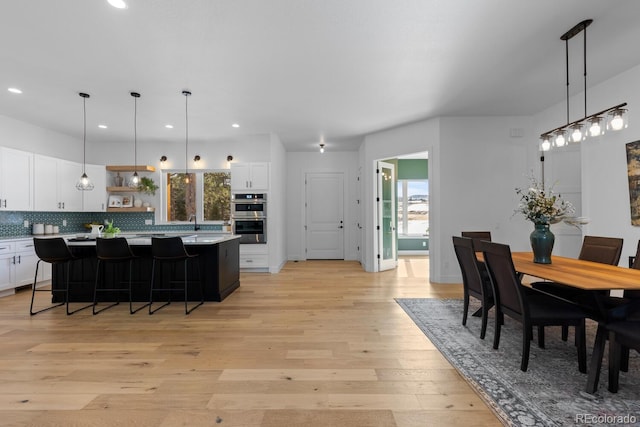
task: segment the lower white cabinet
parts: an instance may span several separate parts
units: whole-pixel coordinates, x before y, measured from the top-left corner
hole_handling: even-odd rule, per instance
[[[35,252],[33,239],[18,239],[16,240],[0,240],[0,292],[14,289],[14,288],[26,285],[30,285],[33,281],[38,258]],[[51,266],[47,263],[41,263],[37,282],[51,279]]]
[[[269,260],[268,247],[266,244],[240,244],[240,268],[247,269],[252,269],[256,268],[263,269],[267,269]]]

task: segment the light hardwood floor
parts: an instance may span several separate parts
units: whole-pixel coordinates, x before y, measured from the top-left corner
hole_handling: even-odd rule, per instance
[[[289,262],[279,274],[255,273],[241,275],[241,287],[222,303],[207,303],[186,317],[181,304],[175,303],[150,317],[145,311],[129,316],[126,303],[93,317],[89,309],[67,317],[62,307],[31,317],[28,313],[30,290],[0,299],[0,425],[23,426],[278,426],[498,426],[500,422],[394,301],[396,297],[446,298],[461,297],[461,286],[428,283],[428,257],[401,258],[397,270],[373,274],[364,272],[358,263],[338,261]]]

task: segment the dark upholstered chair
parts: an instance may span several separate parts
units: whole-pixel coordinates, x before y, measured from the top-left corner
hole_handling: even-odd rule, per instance
[[[453,236],[453,241],[454,249],[461,271],[463,280],[464,302],[462,325],[466,325],[469,305],[469,298],[472,297],[479,299],[482,305],[481,310],[481,320],[482,318],[480,338],[484,340],[488,321],[488,313],[490,309],[494,305],[493,294],[488,274],[482,274],[480,268],[476,255],[474,246],[474,242],[472,238]]]
[[[94,300],[93,313],[94,315],[120,303],[120,294],[124,292],[128,293],[129,305],[129,313],[133,314],[148,305],[148,303],[134,310],[132,300],[132,267],[133,261],[137,258],[133,253],[126,239],[121,238],[96,238],[96,244],[97,264],[94,291]],[[118,276],[118,266],[127,266],[128,279],[126,287],[105,284],[105,266],[111,266],[113,271],[112,282],[123,283]],[[116,302],[97,310],[98,304],[98,295],[104,292],[110,293],[116,296]]]
[[[474,244],[477,246],[478,242],[483,241],[492,241],[491,232],[489,231],[462,231],[460,236],[473,239]]]
[[[621,364],[625,362],[625,356],[623,353],[623,349],[627,350],[626,361],[628,364],[628,349],[634,349],[640,352],[640,321],[622,321],[618,322],[609,323],[606,327],[609,333],[609,381],[608,388],[611,393],[617,393],[619,386],[619,373],[621,369]]]
[[[501,324],[505,314],[523,324],[521,370],[526,371],[528,366],[530,343],[533,333],[533,326],[538,326],[538,339],[540,348],[544,348],[544,326],[574,326],[576,330],[579,371],[585,373],[586,369],[585,314],[581,308],[575,305],[541,293],[531,292],[526,292],[519,279],[514,267],[510,249],[508,245],[483,241],[478,247],[482,252],[489,271],[493,288],[497,314],[495,323],[494,348],[498,349],[499,345]]]
[[[617,265],[619,262],[623,245],[623,239],[619,238],[615,238],[594,236],[585,236],[578,259],[610,265]],[[553,282],[533,282],[530,287],[577,304],[581,304],[584,308],[589,309],[593,301],[593,296],[588,291],[584,291]],[[566,340],[568,335],[568,328],[563,328],[562,333],[563,340]],[[598,319],[599,313],[596,311],[591,311],[591,317]]]
[[[196,305],[189,309],[187,304],[188,300],[188,265],[189,261],[198,261],[198,255],[190,255],[187,251],[180,237],[172,237],[162,238],[152,237],[152,249],[153,261],[152,268],[151,289],[149,303],[149,314],[152,314],[161,308],[171,303],[171,296],[173,292],[182,292],[184,295],[185,315],[189,313],[204,303],[204,291],[203,284],[199,276],[197,279],[200,289],[200,300]],[[156,287],[156,267],[165,264],[171,264],[174,266],[182,262],[184,268],[183,287],[179,288],[172,288]],[[162,292],[168,294],[167,302],[152,310],[154,293]],[[179,282],[175,280],[169,280],[170,284]],[[199,265],[196,265],[196,270],[199,274]]]
[[[77,259],[70,251],[64,239],[59,238],[34,238],[34,248],[39,260],[37,261],[34,279],[32,286],[32,294],[30,308],[30,315],[34,315],[47,310],[64,305],[66,305],[66,313],[69,315],[91,306],[87,305],[79,308],[73,311],[69,311],[70,268],[71,264]],[[38,274],[38,269],[42,261],[56,266],[62,267],[62,271],[64,283],[64,288],[56,289],[50,288],[36,287],[36,282]],[[34,303],[36,292],[46,292],[53,296],[57,294],[62,295],[62,301],[48,306],[44,308],[34,311]]]

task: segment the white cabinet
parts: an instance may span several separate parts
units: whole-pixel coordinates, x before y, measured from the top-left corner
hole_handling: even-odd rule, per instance
[[[36,154],[34,162],[35,178],[34,190],[35,194],[34,208],[38,211],[82,211],[82,191],[78,190],[75,186],[82,173],[82,165],[71,161],[40,155]]]
[[[266,244],[240,244],[240,259],[239,266],[243,269],[259,269],[264,272],[268,267],[268,248]]]
[[[90,191],[81,191],[83,199],[83,210],[86,212],[102,212],[106,211],[107,198],[106,183],[106,170],[104,165],[91,165],[87,164],[85,168],[87,174],[89,178],[94,185],[94,189]]]
[[[21,211],[33,210],[33,180],[32,176],[33,166],[33,154],[0,146],[0,210]]]
[[[269,186],[269,163],[232,163],[230,168],[231,174],[231,190],[250,190],[254,191],[259,190],[268,190]]]
[[[6,242],[0,241],[0,292],[13,287],[14,267],[13,269],[14,251],[15,253],[13,243]]]
[[[38,259],[34,247],[33,239],[19,239],[17,240],[0,240],[0,292],[9,290],[21,286],[32,284]],[[41,263],[37,280],[39,282],[51,279],[51,265],[46,263]]]

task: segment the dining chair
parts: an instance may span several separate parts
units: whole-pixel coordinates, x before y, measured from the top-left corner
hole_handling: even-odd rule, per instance
[[[624,360],[622,349],[634,349],[640,352],[640,321],[628,321],[614,322],[607,325],[609,344],[608,390],[613,393],[617,393],[619,386],[619,374],[621,370],[621,364]]]
[[[578,259],[610,265],[617,265],[620,259],[623,245],[623,239],[610,237],[592,236],[588,235],[584,237]],[[580,305],[591,313],[590,317],[596,320],[600,317],[600,312],[594,308],[594,296],[591,291],[585,291],[554,282],[543,281],[541,282],[533,282],[530,286],[535,289],[576,304]],[[562,330],[562,339],[566,341],[568,337],[568,328],[564,327]],[[600,294],[608,294],[608,291],[604,291]]]
[[[148,305],[148,303],[133,310],[132,291],[132,279],[133,263],[138,257],[134,255],[126,239],[119,236],[119,238],[96,238],[96,251],[97,259],[96,276],[94,285],[93,314],[97,314],[120,303],[120,297],[122,293],[127,293],[129,302],[129,313],[133,314]],[[97,310],[99,302],[98,295],[104,292],[114,294],[116,302],[110,304]],[[118,266],[127,266],[126,270],[128,279],[122,282],[118,276],[119,271]],[[112,283],[127,283],[127,287],[117,286],[116,284],[108,285],[106,283],[109,278]],[[108,265],[112,267],[112,275],[108,277],[105,273],[105,269]]]
[[[475,245],[481,241],[492,241],[491,231],[462,231],[460,236],[473,239]]]
[[[70,292],[71,272],[70,268],[73,262],[79,259],[73,255],[64,239],[60,237],[54,238],[34,238],[34,248],[38,259],[36,266],[34,280],[32,287],[32,292],[30,308],[30,315],[34,315],[66,304],[66,314],[69,315],[86,308],[91,307],[92,304],[83,306],[72,311],[69,310]],[[37,287],[38,270],[41,262],[49,263],[53,266],[60,268],[60,273],[62,277],[63,288],[52,288]],[[37,292],[47,292],[50,296],[60,295],[61,302],[56,302],[34,312],[34,306],[35,296]]]
[[[490,275],[496,309],[496,317],[493,349],[498,349],[500,340],[501,326],[505,315],[521,323],[522,327],[522,347],[521,370],[526,372],[528,365],[531,339],[533,335],[533,327],[538,326],[538,343],[540,348],[544,348],[544,326],[574,326],[576,331],[579,372],[586,373],[586,363],[585,313],[580,307],[539,292],[527,292],[521,282],[513,264],[510,247],[504,244],[482,241],[477,249],[481,250]]]
[[[462,325],[466,325],[468,313],[470,296],[480,300],[481,304],[481,320],[482,318],[480,338],[484,340],[487,327],[489,310],[494,306],[493,294],[488,274],[482,275],[474,247],[474,242],[472,238],[452,236],[454,249],[462,273],[463,283],[464,303]]]
[[[174,292],[181,292],[184,296],[184,302],[185,314],[189,314],[196,308],[204,303],[204,289],[202,281],[200,277],[200,271],[197,254],[189,254],[186,249],[182,240],[180,237],[152,237],[152,254],[153,258],[151,280],[151,288],[149,302],[149,313],[150,315],[171,303],[171,297]],[[168,281],[169,287],[156,286],[156,267],[168,264],[174,267],[181,262],[183,265],[183,276],[182,280],[173,280],[171,277]],[[194,269],[198,274],[197,280],[200,290],[200,299],[196,305],[188,309],[188,271],[189,261],[195,261]],[[168,297],[165,303],[154,309],[152,309],[154,294],[160,292],[167,293]],[[182,282],[183,286],[177,289],[170,284]]]

